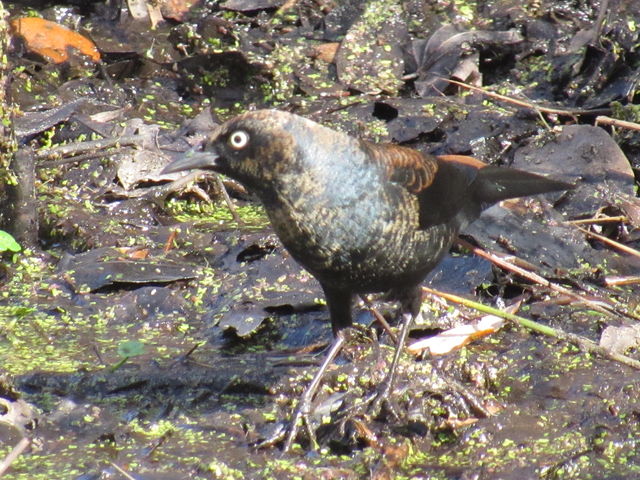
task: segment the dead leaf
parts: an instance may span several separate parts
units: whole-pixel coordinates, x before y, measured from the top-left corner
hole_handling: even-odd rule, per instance
[[[640,325],[633,325],[629,326],[623,326],[619,327],[611,326],[606,327],[603,332],[600,341],[600,346],[614,353],[624,354],[631,348],[637,348],[640,344]]]
[[[417,341],[406,347],[410,352],[416,354],[425,350],[429,351],[431,355],[442,355],[461,348],[476,339],[481,338],[495,332],[501,328],[504,323],[504,319],[491,315],[487,315],[478,322],[471,325],[464,325],[447,330],[437,335]]]
[[[101,58],[98,50],[93,41],[76,32],[72,31],[61,25],[41,18],[33,17],[23,17],[14,19],[10,22],[12,33],[23,40],[28,50],[42,56],[48,61],[54,63],[62,63],[70,60],[70,54],[74,50],[95,62],[99,62]]]
[[[328,63],[333,63],[338,49],[341,43],[335,42],[330,42],[316,45],[312,48],[310,56],[313,58],[317,58]]]

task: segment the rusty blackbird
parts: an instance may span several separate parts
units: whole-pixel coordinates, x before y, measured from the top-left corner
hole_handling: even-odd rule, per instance
[[[489,166],[471,157],[457,156],[432,156],[399,145],[370,143],[333,130],[294,114],[272,110],[260,110],[239,115],[216,128],[202,152],[194,152],[169,164],[162,172],[167,173],[197,168],[213,170],[238,180],[255,193],[263,203],[275,231],[290,254],[319,281],[325,294],[336,340],[320,371],[336,356],[343,340],[340,331],[352,324],[352,302],[355,295],[389,291],[402,301],[404,322],[399,344],[403,345],[411,319],[419,313],[421,295],[420,284],[448,250],[460,230],[479,217],[483,209],[505,199],[568,189],[569,184],[519,170]],[[301,399],[285,447],[289,448],[296,434],[299,418],[306,419],[315,389],[320,380],[318,373]],[[392,373],[399,357],[399,347],[391,369]]]

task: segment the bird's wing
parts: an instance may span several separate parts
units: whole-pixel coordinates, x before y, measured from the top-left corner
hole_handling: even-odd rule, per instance
[[[392,144],[373,144],[367,142],[366,147],[371,157],[384,168],[388,181],[402,186],[410,193],[417,196],[419,208],[419,228],[425,229],[431,226],[453,221],[457,214],[467,208],[467,204],[472,197],[468,189],[475,179],[480,168],[486,166],[483,162],[471,157],[452,155],[434,156],[422,153],[412,149]],[[478,215],[481,208],[478,204]]]

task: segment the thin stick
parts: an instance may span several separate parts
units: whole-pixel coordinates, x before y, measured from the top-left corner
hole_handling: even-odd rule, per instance
[[[502,268],[515,273],[531,281],[586,304],[591,308],[602,313],[629,316],[628,314],[616,310],[614,304],[610,303],[603,299],[594,300],[560,285],[556,284],[533,272],[524,269],[508,261],[501,258],[495,254],[474,246],[459,238],[457,242],[464,247],[468,249],[476,255],[486,259]]]
[[[390,337],[396,346],[398,344],[398,339],[391,327],[384,317],[377,310],[366,295],[361,295],[360,297],[365,305],[369,310],[376,320]]]
[[[515,323],[530,330],[552,337],[569,342],[577,346],[586,352],[596,354],[634,368],[640,370],[640,362],[624,355],[612,352],[600,346],[596,343],[584,337],[559,330],[519,316],[502,311],[492,307],[461,297],[432,289],[427,287],[423,287],[424,291],[451,301],[485,313],[495,315]]]
[[[610,125],[616,127],[624,128],[633,130],[640,131],[640,124],[633,122],[626,121],[612,118],[607,116],[597,116],[595,120],[595,125],[597,126],[600,124]]]
[[[130,135],[121,137],[81,142],[77,142],[67,145],[63,145],[49,149],[36,151],[35,155],[38,160],[43,160],[49,158],[58,158],[70,155],[75,155],[92,151],[100,151],[111,147],[126,146],[142,145],[145,140],[143,136],[137,135]],[[47,166],[46,163],[38,166]]]
[[[627,246],[609,238],[578,226],[576,226],[580,231],[606,244],[623,252],[640,258],[640,251]]]
[[[566,221],[565,223],[573,225],[590,225],[594,224],[615,223],[628,223],[629,221],[628,217],[620,215],[622,216],[615,216],[607,217],[609,216],[572,220]]]
[[[214,179],[227,206],[234,220],[240,227],[244,224],[236,209],[222,180],[218,174],[214,174]]]
[[[492,92],[485,89],[462,82],[442,77],[444,80],[467,89],[480,92],[491,98],[495,99],[519,106],[524,107],[540,112],[565,116],[568,116],[574,118],[577,116],[587,114],[593,115],[596,110],[569,110],[542,106],[526,101],[517,99]]]
[[[640,284],[640,276],[610,276],[604,278],[604,284],[607,286],[614,286],[629,285]]]
[[[110,462],[111,465],[119,472],[129,480],[136,480],[136,479],[123,469],[113,462]]]
[[[31,441],[28,437],[23,437],[5,457],[0,464],[0,478],[11,465],[23,452],[29,445]]]

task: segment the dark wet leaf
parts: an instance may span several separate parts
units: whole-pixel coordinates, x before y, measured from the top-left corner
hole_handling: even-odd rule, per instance
[[[464,154],[471,154],[488,163],[495,162],[501,164],[504,160],[504,153],[505,147],[510,145],[521,137],[537,133],[537,127],[528,119],[520,119],[516,116],[503,112],[498,112],[493,109],[475,105],[466,107],[468,114],[462,119],[456,120],[458,127],[455,131],[448,135],[446,139],[446,147],[447,151]]]
[[[632,71],[627,65],[617,65],[615,74],[610,74],[607,79],[606,84],[597,95],[585,95],[584,100],[581,106],[586,109],[592,109],[609,106],[613,101],[628,101],[632,99],[638,88],[640,81],[640,67]]]
[[[423,134],[433,132],[439,124],[439,122],[436,118],[425,116],[401,116],[391,121],[388,127],[389,132],[394,141],[402,143],[414,140]]]
[[[277,245],[273,243],[266,242],[261,244],[252,244],[248,246],[238,254],[236,258],[238,262],[252,262],[260,259],[271,253],[275,250]]]
[[[610,38],[605,42],[598,38],[598,32],[593,28],[581,30],[574,35],[570,42],[566,51],[555,57],[553,61],[552,80],[555,85],[555,90],[576,105],[586,108],[594,108],[606,106],[611,102],[619,100],[628,101],[633,98],[635,88],[640,80],[637,67],[621,55],[617,44],[618,38]]]
[[[449,255],[442,259],[437,267],[429,273],[426,280],[427,284],[433,288],[452,293],[456,293],[462,295],[466,295],[475,290],[480,285],[491,280],[493,276],[492,271],[492,266],[488,261],[476,256],[470,255]]]
[[[522,42],[523,38],[516,30],[502,31],[466,31],[454,25],[444,25],[427,40],[414,40],[413,45],[413,52],[417,66],[418,77],[415,82],[416,91],[422,97],[442,94],[450,84],[446,80],[454,76],[465,81],[471,74],[467,66],[463,66],[465,59],[483,48],[492,47],[502,47]],[[476,64],[475,70],[477,74],[478,69]],[[458,74],[465,71],[468,73]]]
[[[124,291],[118,298],[118,316],[123,319],[131,319],[135,322],[150,321],[158,321],[158,317],[163,315],[168,316],[173,314],[187,316],[193,315],[191,308],[193,306],[182,296],[180,290],[155,285],[153,286],[142,286],[131,291]]]
[[[335,74],[330,74],[330,65],[325,65],[323,69],[318,66],[310,64],[304,64],[297,69],[295,74],[299,81],[300,85],[300,89],[309,95],[330,96],[339,97],[343,96],[347,93],[344,88],[337,80]]]
[[[391,140],[402,143],[412,141],[429,134],[435,133],[435,131],[449,115],[447,112],[451,106],[456,109],[459,107],[447,103],[446,99],[441,97],[430,99],[389,98],[375,103],[371,115],[387,122],[386,127]]]
[[[181,77],[184,83],[191,91],[217,98],[217,101],[226,101],[230,102],[242,100],[246,94],[246,90],[259,80],[254,77],[264,68],[256,63],[252,63],[242,51],[228,51],[226,52],[192,56],[179,61],[174,67]]]
[[[331,41],[337,41],[342,39],[349,29],[362,13],[367,3],[359,0],[343,0],[332,9],[324,18],[324,39]]]
[[[513,167],[551,176],[575,184],[577,188],[570,195],[572,201],[562,204],[562,210],[572,217],[589,214],[596,211],[603,204],[603,197],[615,204],[616,195],[633,195],[634,177],[629,161],[620,148],[607,132],[600,128],[588,125],[570,125],[565,127],[556,135],[549,137],[541,143],[533,142],[517,150],[514,156]]]
[[[464,233],[470,235],[483,246],[513,254],[533,264],[550,268],[578,268],[583,258],[588,257],[595,265],[602,257],[592,250],[582,234],[573,227],[559,224],[563,218],[538,199],[529,201],[525,200],[510,202],[508,208],[495,206],[485,211],[479,219],[465,229]]]
[[[246,301],[239,304],[234,305],[232,311],[224,316],[222,320],[217,324],[222,330],[233,329],[239,337],[244,337],[249,335],[255,331],[266,319],[268,315],[265,311],[262,305],[257,305],[250,301]]]
[[[91,102],[91,99],[81,98],[43,111],[25,112],[19,117],[15,118],[15,132],[18,137],[24,137],[40,133],[60,123],[68,120],[84,105]]]
[[[112,284],[129,284],[164,283],[194,278],[197,274],[195,268],[175,263],[131,261],[105,261],[98,264],[75,264],[69,275],[78,291],[92,291]]]
[[[197,269],[192,266],[165,261],[139,261],[122,259],[122,255],[118,250],[111,248],[104,248],[64,258],[59,267],[63,275],[77,292],[93,291],[113,284],[133,284],[164,283],[194,278],[197,274]]]

